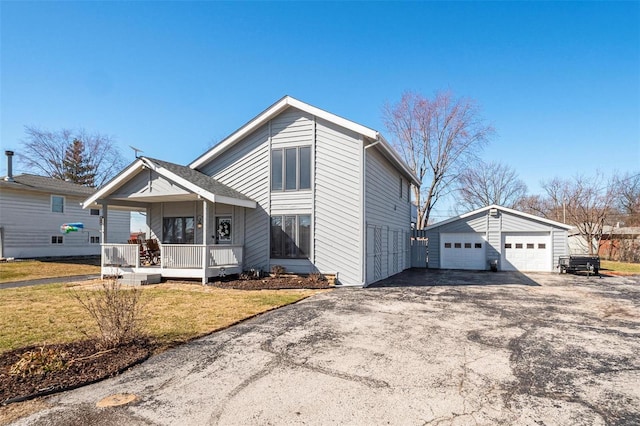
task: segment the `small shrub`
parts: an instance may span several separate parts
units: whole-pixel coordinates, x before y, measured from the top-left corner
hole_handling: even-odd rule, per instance
[[[262,272],[260,269],[251,268],[251,269],[244,271],[240,274],[239,275],[239,279],[242,280],[256,280],[261,278]]]
[[[97,291],[75,292],[74,297],[87,311],[98,326],[100,346],[103,349],[110,349],[143,337],[142,329],[143,307],[141,302],[142,290],[138,288],[122,288],[122,284],[115,279],[103,280],[102,287]]]
[[[35,375],[41,375],[49,372],[62,371],[68,366],[68,354],[60,349],[48,348],[44,346],[38,350],[36,349],[23,353],[18,361],[10,367],[9,374],[15,376],[19,376],[23,378]]]
[[[313,283],[319,283],[325,281],[326,281],[326,279],[322,274],[318,272],[315,272],[308,275],[308,280]]]
[[[286,272],[286,268],[284,266],[280,265],[273,265],[271,268],[271,273],[273,277],[277,278],[284,274]]]

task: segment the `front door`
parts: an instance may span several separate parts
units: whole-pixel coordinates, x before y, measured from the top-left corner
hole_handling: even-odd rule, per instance
[[[231,216],[216,216],[216,231],[215,235],[216,239],[216,244],[232,244],[232,220]]]

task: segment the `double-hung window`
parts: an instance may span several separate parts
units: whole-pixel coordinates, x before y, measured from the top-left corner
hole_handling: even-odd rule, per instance
[[[276,215],[271,217],[271,258],[300,258],[308,259],[310,255],[311,245],[311,215]]]
[[[311,188],[311,146],[301,146],[303,147],[283,148],[273,149],[271,153],[271,191],[287,191],[306,190]]]

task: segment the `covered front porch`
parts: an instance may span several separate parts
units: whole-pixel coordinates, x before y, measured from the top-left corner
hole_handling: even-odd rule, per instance
[[[144,157],[140,157],[119,175],[82,204],[84,208],[100,206],[102,217],[101,276],[125,276],[131,274],[158,274],[163,278],[179,278],[200,279],[204,284],[212,277],[241,273],[244,265],[244,222],[245,208],[256,208],[256,203],[240,193],[197,171],[187,167]],[[140,211],[146,219],[145,238],[139,240],[119,241],[107,241],[107,216],[111,209]]]
[[[223,276],[242,272],[243,262],[243,245],[213,244],[206,245],[198,244],[159,244],[159,257],[153,262],[148,262],[145,257],[140,255],[139,244],[114,244],[104,243],[102,247],[101,268],[103,276],[121,276],[125,274],[159,274],[164,278],[199,278],[205,283],[212,277]]]

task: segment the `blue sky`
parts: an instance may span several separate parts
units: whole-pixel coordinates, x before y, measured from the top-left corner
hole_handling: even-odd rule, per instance
[[[405,89],[430,94],[439,89],[451,89],[456,95],[471,97],[481,105],[484,118],[498,130],[483,156],[513,166],[533,193],[541,193],[540,180],[593,173],[596,168],[608,173],[640,170],[640,2],[330,2],[0,2],[0,107],[2,148],[19,151],[25,124],[49,129],[82,128],[115,136],[126,158],[134,158],[128,144],[142,149],[145,155],[186,164],[286,94],[385,133],[381,117],[382,105],[399,99]],[[436,206],[437,215],[447,216],[447,212]],[[7,171],[3,160],[0,175]]]

